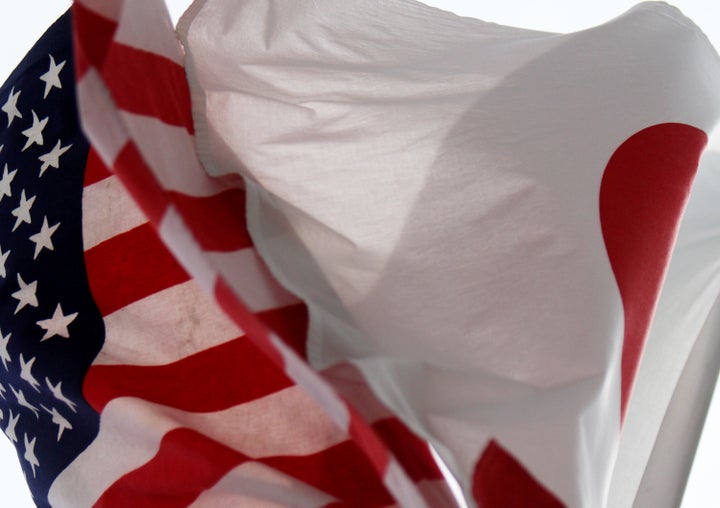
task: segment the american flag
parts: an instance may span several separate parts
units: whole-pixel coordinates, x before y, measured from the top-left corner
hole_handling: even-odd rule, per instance
[[[244,192],[204,176],[193,151],[189,95],[180,55],[164,5],[158,2],[81,2],[74,7],[78,62],[74,63],[70,12],[55,22],[1,89],[2,110],[0,204],[2,215],[0,282],[3,290],[0,401],[2,428],[14,443],[37,506],[393,506],[454,506],[454,500],[428,448],[375,399],[357,372],[346,364],[324,373],[335,381],[334,389],[304,362],[302,355],[307,318],[304,306],[274,283],[253,249],[243,218]],[[84,106],[84,119],[99,150],[91,149],[80,131],[75,99],[74,75]],[[154,33],[122,23],[123,16],[168,29]],[[219,266],[235,263],[232,280],[211,269],[207,257]],[[175,248],[171,255],[155,231]],[[200,286],[215,293],[212,299]]]
[[[88,444],[97,434],[99,418],[81,396],[82,378],[102,345],[104,336],[102,319],[90,293],[83,260],[83,241],[80,228],[83,173],[89,145],[79,130],[73,82],[73,63],[69,16],[64,16],[27,56],[0,91],[2,105],[0,205],[1,224],[0,245],[0,285],[3,304],[0,308],[2,378],[0,382],[2,429],[18,450],[19,459],[37,502],[42,505],[52,481]]]
[[[72,16],[66,14],[45,35],[0,91],[0,229],[0,288],[5,292],[0,319],[0,424],[14,445],[38,506],[77,507],[153,506],[446,507],[457,506],[426,442],[410,431],[376,396],[356,366],[342,362],[318,372],[310,366],[306,352],[308,308],[281,287],[264,264],[246,225],[246,205],[258,196],[246,192],[240,178],[209,176],[198,161],[184,55],[162,0],[76,0]],[[563,507],[562,495],[537,478],[538,465],[526,467],[507,439],[489,434],[476,442],[460,472],[466,498],[483,507]],[[618,435],[620,406],[625,404],[640,349],[630,350],[627,373],[608,406],[618,420],[608,440]],[[548,444],[527,433],[532,444],[573,454],[578,442],[561,438]],[[702,131],[695,129],[683,148],[699,153]],[[660,130],[674,140],[679,124],[661,124]],[[594,458],[600,447],[580,451],[579,458]],[[624,218],[615,231],[626,232]],[[605,414],[600,423],[615,425]],[[611,201],[605,210],[621,209]],[[80,135],[80,122],[90,141]]]

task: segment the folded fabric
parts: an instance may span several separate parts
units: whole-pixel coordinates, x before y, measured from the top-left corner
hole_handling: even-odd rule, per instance
[[[178,27],[186,50],[201,161],[212,177],[242,176],[247,193],[248,226],[258,250],[278,281],[307,304],[310,316],[306,351],[312,366],[321,370],[348,361],[359,369],[378,397],[417,433],[432,442],[460,482],[468,500],[485,507],[484,486],[493,480],[491,462],[498,450],[520,464],[546,489],[546,499],[569,506],[605,506],[631,387],[700,154],[720,112],[720,68],[718,56],[700,31],[676,9],[661,3],[646,3],[599,27],[563,35],[510,28],[456,16],[410,0],[299,0],[290,4],[272,0],[207,0],[195,2]],[[705,305],[695,320],[702,324],[711,305]]]

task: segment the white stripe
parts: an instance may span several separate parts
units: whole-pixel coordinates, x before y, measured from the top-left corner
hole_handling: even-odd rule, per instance
[[[191,428],[250,457],[257,458],[281,455],[301,456],[317,453],[346,439],[328,419],[322,410],[310,400],[301,388],[294,386],[265,397],[222,411],[211,413],[190,413],[147,402],[136,398],[121,398],[111,401],[102,413],[98,437],[53,482],[48,497],[50,504],[55,508],[83,508],[92,506],[109,487],[125,474],[142,466],[152,459],[159,449],[160,441],[167,432],[182,427]]]
[[[118,155],[129,139],[124,127],[119,123],[115,107],[101,78],[95,69],[90,69],[77,84],[77,92],[79,99],[79,109],[84,131],[106,166],[111,169]]]
[[[106,338],[103,347],[93,364],[115,364],[158,365],[172,363],[192,354],[226,342],[243,335],[234,323],[222,312],[211,298],[194,281],[190,280],[139,300],[105,317]]]
[[[234,508],[238,507],[267,508],[282,508],[290,506],[298,508],[314,508],[324,506],[334,501],[333,497],[308,485],[269,467],[258,463],[245,463],[232,470],[214,486],[201,494],[195,502],[191,504],[189,508]]]
[[[84,188],[82,199],[82,217],[84,250],[87,250],[119,234],[127,231],[147,222],[147,218],[139,208],[117,177],[111,176]]]
[[[115,37],[116,42],[149,52],[161,55],[183,66],[183,57],[179,41],[174,35],[174,29],[171,19],[164,2],[152,1],[129,1],[125,3],[121,19]],[[143,20],[143,23],[138,23],[137,20]]]
[[[193,237],[175,208],[171,206],[166,211],[160,223],[158,234],[174,256],[193,277],[205,291],[212,294],[217,276],[215,268]]]
[[[429,508],[416,486],[410,479],[405,472],[397,463],[394,459],[391,459],[386,469],[383,479],[385,485],[401,506],[410,506],[418,508]]]
[[[236,294],[253,313],[299,303],[297,298],[279,285],[270,273],[254,248],[247,248],[228,253],[210,252],[205,253]]]
[[[292,350],[275,336],[271,335],[271,342],[283,358],[286,372],[291,379],[304,388],[313,399],[324,409],[326,413],[344,433],[348,434],[350,426],[350,415],[347,406],[330,385]]]
[[[195,151],[194,138],[182,127],[172,126],[152,117],[120,111],[120,117],[147,164],[164,189],[178,192],[191,196],[200,197],[216,195],[230,186],[208,176],[200,164]]]
[[[48,496],[49,504],[55,508],[82,508],[89,507],[121,476],[150,460],[159,448],[159,441],[165,433],[180,425],[157,411],[153,406],[136,399],[119,399],[110,404],[103,415],[98,436],[87,449],[57,477],[51,486]],[[119,409],[125,411],[126,417],[122,418]],[[110,456],[113,460],[102,460]],[[88,482],[88,478],[94,479]]]

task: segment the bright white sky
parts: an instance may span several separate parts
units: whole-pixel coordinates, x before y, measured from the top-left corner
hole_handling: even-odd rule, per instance
[[[569,32],[590,27],[608,20],[624,12],[637,2],[630,0],[605,0],[601,2],[591,2],[572,0],[546,0],[541,2],[527,0],[424,0],[429,4],[464,15],[508,25],[554,32]],[[16,2],[3,2],[0,11],[0,79],[4,81],[14,67],[49,25],[68,8],[71,2],[67,0],[24,0]],[[707,430],[703,435],[682,508],[714,508],[720,505],[720,483],[717,478],[720,463],[720,400],[712,404],[706,426]],[[0,436],[0,490],[3,496],[3,505],[18,508],[34,508],[18,465],[14,450],[9,441]],[[701,27],[716,47],[720,49],[720,2],[716,0],[676,0],[672,2]],[[176,21],[191,0],[166,0]],[[716,131],[714,141],[719,140]]]

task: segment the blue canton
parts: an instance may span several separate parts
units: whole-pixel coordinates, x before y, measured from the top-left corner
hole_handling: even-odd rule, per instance
[[[29,53],[0,90],[0,428],[16,446],[19,459],[37,505],[48,506],[47,493],[53,481],[89,444],[97,434],[100,417],[82,400],[82,379],[105,339],[102,319],[91,297],[84,265],[81,221],[83,178],[89,145],[81,133],[76,108],[70,15],[69,11],[52,26]]]

